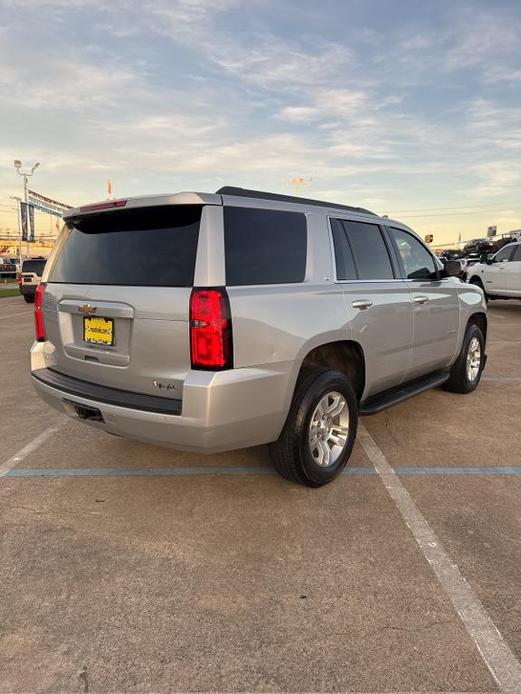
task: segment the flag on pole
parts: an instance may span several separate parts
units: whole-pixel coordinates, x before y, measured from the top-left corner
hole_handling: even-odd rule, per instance
[[[35,241],[35,222],[34,205],[28,205],[29,227],[28,241]]]
[[[23,241],[28,241],[28,204],[24,202],[20,202],[20,214],[21,218],[22,238]]]

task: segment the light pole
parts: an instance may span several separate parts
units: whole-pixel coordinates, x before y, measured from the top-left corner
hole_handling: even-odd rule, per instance
[[[20,215],[21,213],[20,208],[21,198],[16,196],[9,196],[9,198],[17,201],[17,217],[18,239],[18,250],[20,270],[22,266],[22,237],[20,219]]]
[[[35,170],[39,167],[40,163],[39,162],[35,163],[29,172],[25,171],[21,171],[22,163],[20,160],[14,160],[14,166],[16,170],[19,175],[23,176],[24,186],[24,201],[27,205],[28,201],[28,177],[32,176],[35,172]],[[27,258],[29,255],[29,241],[27,239],[26,248],[26,252]],[[29,239],[29,233],[27,238]]]

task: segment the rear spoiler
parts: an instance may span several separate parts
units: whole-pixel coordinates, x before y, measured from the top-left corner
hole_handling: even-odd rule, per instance
[[[191,192],[181,192],[176,194],[169,194],[101,201],[67,210],[63,217],[65,221],[76,218],[95,213],[117,211],[117,210],[158,206],[175,205],[222,205],[222,198],[220,194],[211,194]]]

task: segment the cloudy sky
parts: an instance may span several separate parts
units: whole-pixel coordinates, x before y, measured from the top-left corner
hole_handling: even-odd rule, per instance
[[[33,184],[42,193],[73,204],[105,198],[105,178],[112,177],[115,196],[190,190],[214,191],[224,183],[290,193],[289,179],[298,175],[307,178],[306,196],[366,206],[402,219],[422,233],[434,233],[436,242],[481,235],[489,224],[498,224],[499,232],[521,227],[521,3],[517,0],[320,0],[0,0],[0,227],[13,225],[7,196],[19,194],[20,185],[11,162],[14,158],[41,163]]]

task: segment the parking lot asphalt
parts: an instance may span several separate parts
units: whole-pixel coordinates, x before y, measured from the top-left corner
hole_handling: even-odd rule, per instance
[[[434,390],[362,422],[368,435],[356,445],[348,473],[326,488],[312,491],[286,482],[272,472],[265,446],[206,457],[157,448],[100,433],[52,411],[33,394],[28,371],[28,354],[33,332],[32,308],[17,297],[0,300],[0,339],[2,359],[0,489],[0,692],[161,692],[166,691],[521,692],[521,585],[519,578],[521,554],[521,428],[518,423],[521,394],[521,302],[491,302],[488,362],[481,388],[469,397]],[[397,474],[382,473],[381,465],[390,465]]]

